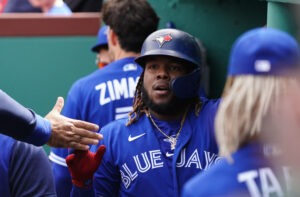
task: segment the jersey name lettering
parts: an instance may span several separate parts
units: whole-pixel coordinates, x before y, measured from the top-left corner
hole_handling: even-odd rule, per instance
[[[280,184],[279,180],[275,175],[272,169],[268,167],[264,168],[261,168],[257,170],[252,170],[240,173],[237,176],[238,182],[243,183],[245,183],[251,197],[268,197],[276,195],[277,196],[284,196],[283,189],[283,188]],[[285,181],[288,185],[290,175],[286,173],[288,173],[288,172],[284,166],[283,168],[283,172],[285,180],[286,179]],[[286,184],[287,189],[290,188]],[[258,182],[254,181],[256,179]],[[257,184],[259,182],[260,186]]]
[[[112,101],[119,100],[122,98],[126,99],[129,98],[133,98],[135,89],[139,78],[138,76],[135,80],[133,77],[127,77],[129,78],[124,78],[111,80],[104,82],[95,86],[96,91],[100,90],[99,103],[101,106],[109,103]]]

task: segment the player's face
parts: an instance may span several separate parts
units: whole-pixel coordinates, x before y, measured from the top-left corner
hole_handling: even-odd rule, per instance
[[[101,48],[98,53],[96,59],[96,63],[98,66],[98,68],[102,68],[103,67],[111,62],[110,56],[108,50],[104,48]]]
[[[174,97],[173,93],[170,87],[170,83],[173,79],[187,74],[186,68],[183,64],[178,62],[175,58],[163,56],[155,56],[147,61],[145,66],[144,77],[144,81],[143,85],[148,97],[154,104],[159,105],[164,105],[169,103]]]

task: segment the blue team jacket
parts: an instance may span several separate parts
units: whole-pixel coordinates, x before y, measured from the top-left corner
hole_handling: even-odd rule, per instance
[[[168,155],[163,155],[160,150],[160,146],[154,131],[155,128],[149,119],[146,115],[142,115],[137,122],[129,126],[125,126],[128,120],[124,118],[113,122],[104,127],[101,131],[103,138],[102,144],[106,145],[107,149],[100,166],[95,174],[94,187],[97,196],[154,196],[158,197],[173,196],[175,197],[180,195],[184,183],[194,175],[202,171],[206,171],[215,161],[219,159],[217,155],[218,151],[214,134],[214,117],[220,100],[211,100],[203,99],[202,107],[199,116],[196,116],[194,110],[190,110],[177,142],[173,157],[173,161],[171,170],[166,164],[166,159]],[[75,191],[72,196],[86,196],[86,192],[75,187]],[[92,146],[91,150],[95,152],[98,146]]]

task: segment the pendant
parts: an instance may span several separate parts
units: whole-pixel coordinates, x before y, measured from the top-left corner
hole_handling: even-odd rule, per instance
[[[172,137],[169,138],[169,139],[171,142],[171,150],[175,150],[176,145],[177,141],[177,139]]]

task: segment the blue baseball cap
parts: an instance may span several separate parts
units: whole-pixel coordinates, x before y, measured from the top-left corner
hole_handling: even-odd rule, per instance
[[[243,75],[281,75],[290,74],[292,70],[298,68],[300,60],[300,52],[298,44],[296,40],[290,35],[280,30],[275,29],[271,28],[257,28],[249,31],[243,34],[237,39],[233,45],[230,56],[229,65],[228,76]]]
[[[91,49],[91,51],[98,53],[101,47],[105,46],[106,44],[106,47],[108,43],[107,38],[107,28],[109,27],[105,26],[103,26],[99,29],[98,33],[98,37],[97,42]]]

